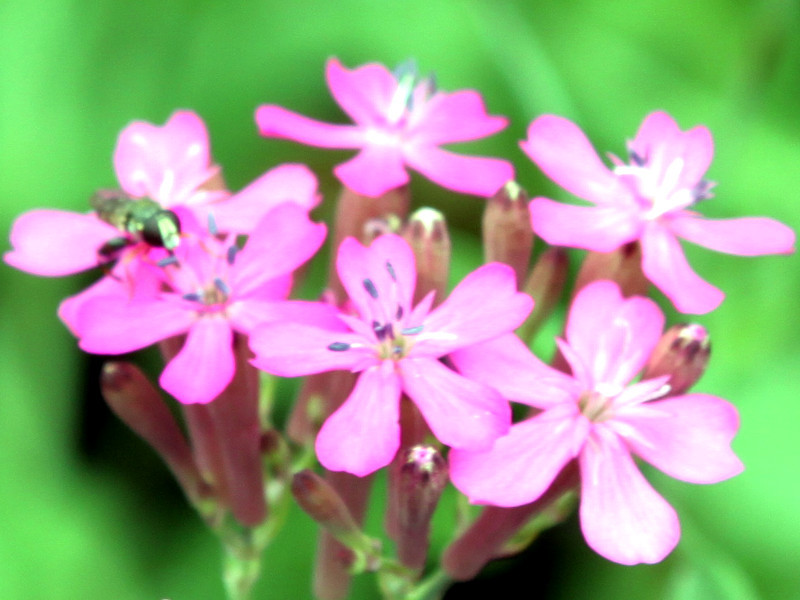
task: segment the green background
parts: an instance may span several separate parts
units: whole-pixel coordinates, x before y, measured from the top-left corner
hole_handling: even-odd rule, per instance
[[[323,120],[344,121],[326,88],[322,72],[326,58],[337,55],[348,67],[376,60],[392,66],[414,56],[424,72],[434,70],[443,89],[476,88],[483,93],[491,113],[510,116],[512,126],[490,140],[469,144],[469,151],[506,156],[516,164],[519,181],[532,193],[565,199],[516,146],[533,117],[549,111],[576,120],[601,151],[621,152],[647,112],[668,110],[684,128],[703,123],[714,133],[716,155],[708,176],[717,182],[716,198],[702,207],[708,216],[769,215],[798,228],[800,177],[800,9],[791,0],[579,0],[572,2],[433,0],[357,0],[281,2],[6,0],[0,4],[0,233],[6,239],[13,217],[31,208],[48,207],[84,211],[92,190],[116,185],[110,157],[119,131],[134,118],[162,124],[176,108],[194,109],[208,122],[214,156],[235,190],[278,162],[304,161],[317,172],[329,207],[337,189],[330,169],[349,153],[305,148],[290,142],[259,138],[252,118],[256,105],[272,102]],[[156,456],[109,415],[96,393],[97,359],[82,355],[54,314],[59,300],[89,284],[91,277],[41,279],[0,266],[0,592],[6,599],[222,599],[216,542],[186,505]],[[800,449],[798,265],[796,256],[738,258],[689,247],[689,259],[698,271],[729,294],[720,309],[696,320],[709,328],[715,341],[711,366],[696,389],[727,398],[740,408],[742,428],[733,445],[747,467],[743,475],[716,486],[692,486],[652,473],[654,484],[679,510],[685,534],[678,549],[661,565],[627,568],[608,562],[585,549],[575,520],[549,533],[523,558],[493,566],[483,580],[454,588],[450,598],[481,590],[498,594],[514,581],[521,582],[527,598],[795,599],[800,597]],[[315,527],[298,511],[265,557],[266,571],[256,598],[308,598]],[[461,275],[477,266],[481,201],[445,193],[417,176],[412,181],[415,206],[432,205],[447,212],[460,259],[453,272]],[[369,575],[356,581],[353,597],[375,597]],[[379,504],[369,520],[373,533],[381,527]]]

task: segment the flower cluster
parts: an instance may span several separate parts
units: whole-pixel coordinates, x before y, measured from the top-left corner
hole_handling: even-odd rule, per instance
[[[321,123],[272,104],[256,109],[259,133],[321,147],[359,150],[333,172],[365,209],[344,214],[358,238],[341,235],[324,301],[289,300],[299,270],[322,246],[328,229],[308,214],[320,202],[314,174],[302,164],[280,164],[235,194],[224,187],[220,168],[212,163],[206,127],[195,113],[179,110],[162,127],[135,121],[121,132],[113,158],[120,189],[98,191],[87,214],[40,208],[22,215],[13,226],[7,264],[34,274],[57,277],[100,266],[104,275],[95,285],[63,302],[58,313],[86,352],[116,356],[159,343],[166,360],[159,385],[183,405],[192,447],[190,459],[180,428],[162,424],[171,417],[135,389],[120,416],[164,455],[192,500],[217,531],[227,511],[249,528],[266,522],[265,477],[287,478],[292,463],[283,436],[271,427],[268,401],[258,399],[258,370],[279,377],[308,376],[289,426],[289,436],[301,446],[313,440],[314,455],[325,469],[363,477],[389,466],[392,491],[387,525],[410,576],[424,564],[429,520],[447,477],[474,503],[495,506],[493,536],[504,527],[504,509],[535,510],[577,489],[581,527],[587,542],[597,553],[622,564],[660,562],[676,546],[681,532],[675,511],[646,481],[634,462],[637,457],[678,479],[695,483],[715,483],[739,474],[743,466],[729,446],[739,426],[735,407],[714,395],[688,392],[708,362],[706,331],[696,326],[664,332],[665,318],[655,301],[641,295],[649,280],[683,313],[705,313],[718,307],[724,294],[693,272],[677,237],[723,252],[750,255],[793,252],[793,230],[765,216],[710,221],[695,211],[714,186],[704,178],[713,154],[711,135],[704,126],[684,131],[663,111],[648,115],[628,148],[628,158],[605,166],[576,124],[549,114],[533,120],[521,148],[553,181],[594,206],[572,206],[538,196],[528,203],[507,160],[453,154],[440,145],[484,138],[506,127],[506,118],[488,115],[480,95],[471,89],[446,94],[408,62],[393,72],[375,63],[349,70],[332,58],[325,69],[330,92],[355,125]],[[386,194],[409,184],[409,167],[449,190],[488,199],[485,242],[491,261],[474,269],[446,295],[449,243],[443,219],[386,213]],[[588,249],[587,265],[597,254],[637,257],[620,270],[597,268],[579,278],[554,363],[547,365],[528,350],[531,338],[558,296],[567,268],[546,253],[528,274],[533,233],[552,245]],[[365,502],[361,492],[330,489],[307,472],[291,486],[300,503],[352,550],[376,558],[348,511]],[[467,562],[480,566],[493,557],[491,544],[471,544],[469,562],[455,542],[443,565],[452,578],[465,577]],[[511,401],[529,406],[527,416],[512,423]],[[481,539],[481,520],[463,539]],[[117,407],[120,391],[108,388],[109,403]],[[127,410],[145,397],[150,408]]]

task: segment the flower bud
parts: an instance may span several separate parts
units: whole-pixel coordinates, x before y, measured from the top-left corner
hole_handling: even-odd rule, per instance
[[[195,465],[190,448],[180,428],[158,392],[136,366],[125,362],[109,362],[104,365],[101,377],[101,387],[103,396],[111,410],[129,427],[155,449],[169,467],[189,499],[195,504],[208,492]]]
[[[534,300],[534,308],[518,332],[521,338],[526,341],[530,341],[558,304],[567,278],[569,263],[568,254],[563,248],[552,247],[541,254],[524,284],[523,291],[529,294]]]
[[[421,208],[414,212],[410,217],[403,231],[403,236],[409,244],[414,252],[417,270],[417,284],[415,289],[414,304],[418,302],[433,289],[436,293],[434,305],[438,305],[446,296],[451,254],[451,243],[444,215],[440,212],[431,208]]]
[[[639,242],[630,242],[609,253],[592,252],[588,253],[579,271],[573,291],[573,297],[585,286],[597,280],[612,280],[619,285],[622,295],[626,297],[637,295],[646,296],[649,286],[649,282],[642,272],[641,264],[642,260]]]
[[[666,375],[670,376],[668,383],[670,387],[669,396],[675,396],[685,393],[699,380],[706,368],[710,357],[710,337],[707,331],[703,326],[696,324],[679,324],[668,329],[662,336],[652,353],[643,373],[643,379],[650,379]]]
[[[528,206],[528,197],[524,190],[514,181],[509,181],[493,196],[487,200],[483,221],[483,237],[485,257],[486,262],[498,261],[510,265],[516,273],[518,286],[521,286],[527,273],[534,241],[534,237]]]
[[[389,215],[395,215],[402,220],[407,215],[410,203],[410,195],[408,186],[402,186],[387,192],[378,198],[371,198],[360,195],[347,188],[343,187],[337,203],[332,236],[334,250],[331,254],[331,260],[329,272],[329,287],[334,293],[338,301],[347,297],[339,278],[335,267],[336,251],[343,240],[347,237],[354,237],[364,243],[369,232],[364,230],[367,222],[373,219],[387,219]]]
[[[373,554],[374,544],[362,531],[351,514],[342,498],[333,486],[311,470],[305,469],[295,474],[292,480],[291,490],[294,497],[301,509],[343,544],[355,552],[369,556]]]
[[[387,518],[387,529],[396,540],[398,557],[404,565],[413,569],[421,569],[424,565],[428,550],[430,523],[431,519],[448,479],[448,465],[437,449],[429,445],[417,445],[401,451],[390,470],[390,500],[391,509]]]

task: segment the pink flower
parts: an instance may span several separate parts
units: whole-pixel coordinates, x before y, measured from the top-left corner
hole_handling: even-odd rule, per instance
[[[474,502],[509,507],[531,503],[543,494],[566,464],[577,458],[581,477],[580,523],[587,542],[597,553],[622,564],[653,563],[662,560],[677,543],[681,532],[675,511],[646,481],[634,463],[634,454],[675,478],[694,483],[714,483],[738,474],[744,468],[729,446],[738,428],[738,415],[734,407],[721,398],[697,393],[658,399],[668,392],[664,377],[630,383],[645,364],[662,333],[664,317],[654,302],[643,297],[622,298],[615,283],[599,280],[579,292],[569,312],[565,341],[559,339],[559,347],[573,371],[570,376],[543,364],[515,337],[507,336],[456,352],[451,358],[461,373],[496,388],[504,397],[540,409],[535,416],[517,424],[488,451],[452,450],[450,472],[454,484]]]
[[[101,354],[121,354],[140,349],[172,336],[187,334],[182,350],[166,365],[160,379],[160,385],[182,403],[207,403],[217,397],[232,380],[235,368],[232,342],[234,331],[248,335],[255,325],[270,319],[299,319],[317,323],[335,320],[335,310],[319,303],[282,301],[289,293],[292,271],[312,256],[324,240],[326,226],[310,222],[304,209],[293,203],[284,203],[270,211],[257,225],[243,249],[239,250],[232,238],[223,241],[213,236],[189,236],[176,248],[172,262],[158,266],[141,262],[139,269],[149,272],[137,274],[133,288],[107,277],[97,284],[90,295],[66,310],[82,350]]]
[[[316,327],[291,323],[268,323],[254,330],[249,342],[255,354],[254,365],[273,374],[289,377],[342,369],[361,373],[349,398],[322,426],[315,444],[320,462],[328,469],[363,476],[390,463],[400,444],[399,410],[401,394],[406,394],[418,407],[437,439],[450,446],[464,448],[486,448],[510,426],[509,405],[493,390],[456,373],[437,360],[456,349],[504,334],[518,326],[532,309],[532,298],[517,292],[512,268],[498,263],[487,264],[467,276],[438,308],[432,310],[433,292],[425,297],[414,309],[411,305],[416,281],[415,255],[400,236],[387,235],[377,238],[367,249],[351,237],[342,242],[337,259],[337,271],[360,317],[342,316],[340,327]]]
[[[670,115],[656,111],[645,119],[629,148],[630,161],[628,165],[615,157],[613,170],[606,167],[578,127],[566,119],[550,115],[539,117],[529,127],[527,140],[520,146],[548,176],[571,193],[596,205],[592,208],[561,204],[546,198],[536,198],[529,204],[534,231],[551,244],[576,247],[601,252],[610,252],[631,241],[639,240],[642,248],[642,270],[649,280],[672,300],[679,311],[698,314],[706,313],[717,307],[724,297],[723,292],[700,278],[688,265],[677,236],[717,251],[746,256],[792,252],[796,235],[789,227],[769,218],[755,217],[720,220],[705,219],[692,209],[697,202],[709,198],[712,185],[703,178],[713,155],[712,134],[703,126],[682,132]]]
[[[487,115],[480,95],[476,91],[464,90],[448,94],[436,91],[432,77],[420,79],[413,66],[403,65],[395,75],[379,64],[368,64],[349,71],[335,59],[329,59],[325,70],[331,94],[356,125],[336,125],[319,122],[274,105],[260,106],[255,113],[261,135],[285,138],[311,145],[328,148],[361,149],[355,157],[335,168],[334,172],[344,185],[362,196],[377,197],[408,182],[409,178],[405,166],[415,169],[440,185],[458,192],[489,197],[513,177],[513,169],[509,162],[497,159],[456,155],[438,148],[443,144],[479,139],[495,133],[506,126],[507,119]]]
[[[162,127],[143,122],[134,122],[121,131],[114,154],[114,166],[122,191],[132,199],[147,199],[176,214],[184,231],[208,222],[211,212],[219,230],[227,232],[248,233],[266,211],[281,202],[294,201],[309,210],[318,203],[315,176],[303,165],[283,165],[266,173],[234,196],[223,190],[205,190],[202,186],[219,173],[219,168],[211,163],[207,130],[201,119],[193,112],[177,111]],[[4,255],[4,261],[18,269],[43,276],[60,276],[75,273],[117,260],[121,263],[130,263],[146,256],[157,259],[150,244],[100,219],[96,212],[82,213],[40,208],[21,215],[14,224],[11,233],[12,250]],[[104,254],[104,248],[118,242],[119,252]]]

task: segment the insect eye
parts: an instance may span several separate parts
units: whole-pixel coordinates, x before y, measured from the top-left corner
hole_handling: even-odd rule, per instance
[[[180,232],[180,224],[176,215],[171,211],[163,210],[145,219],[142,224],[141,236],[144,241],[151,246],[172,249],[178,244],[176,242],[177,236]]]

